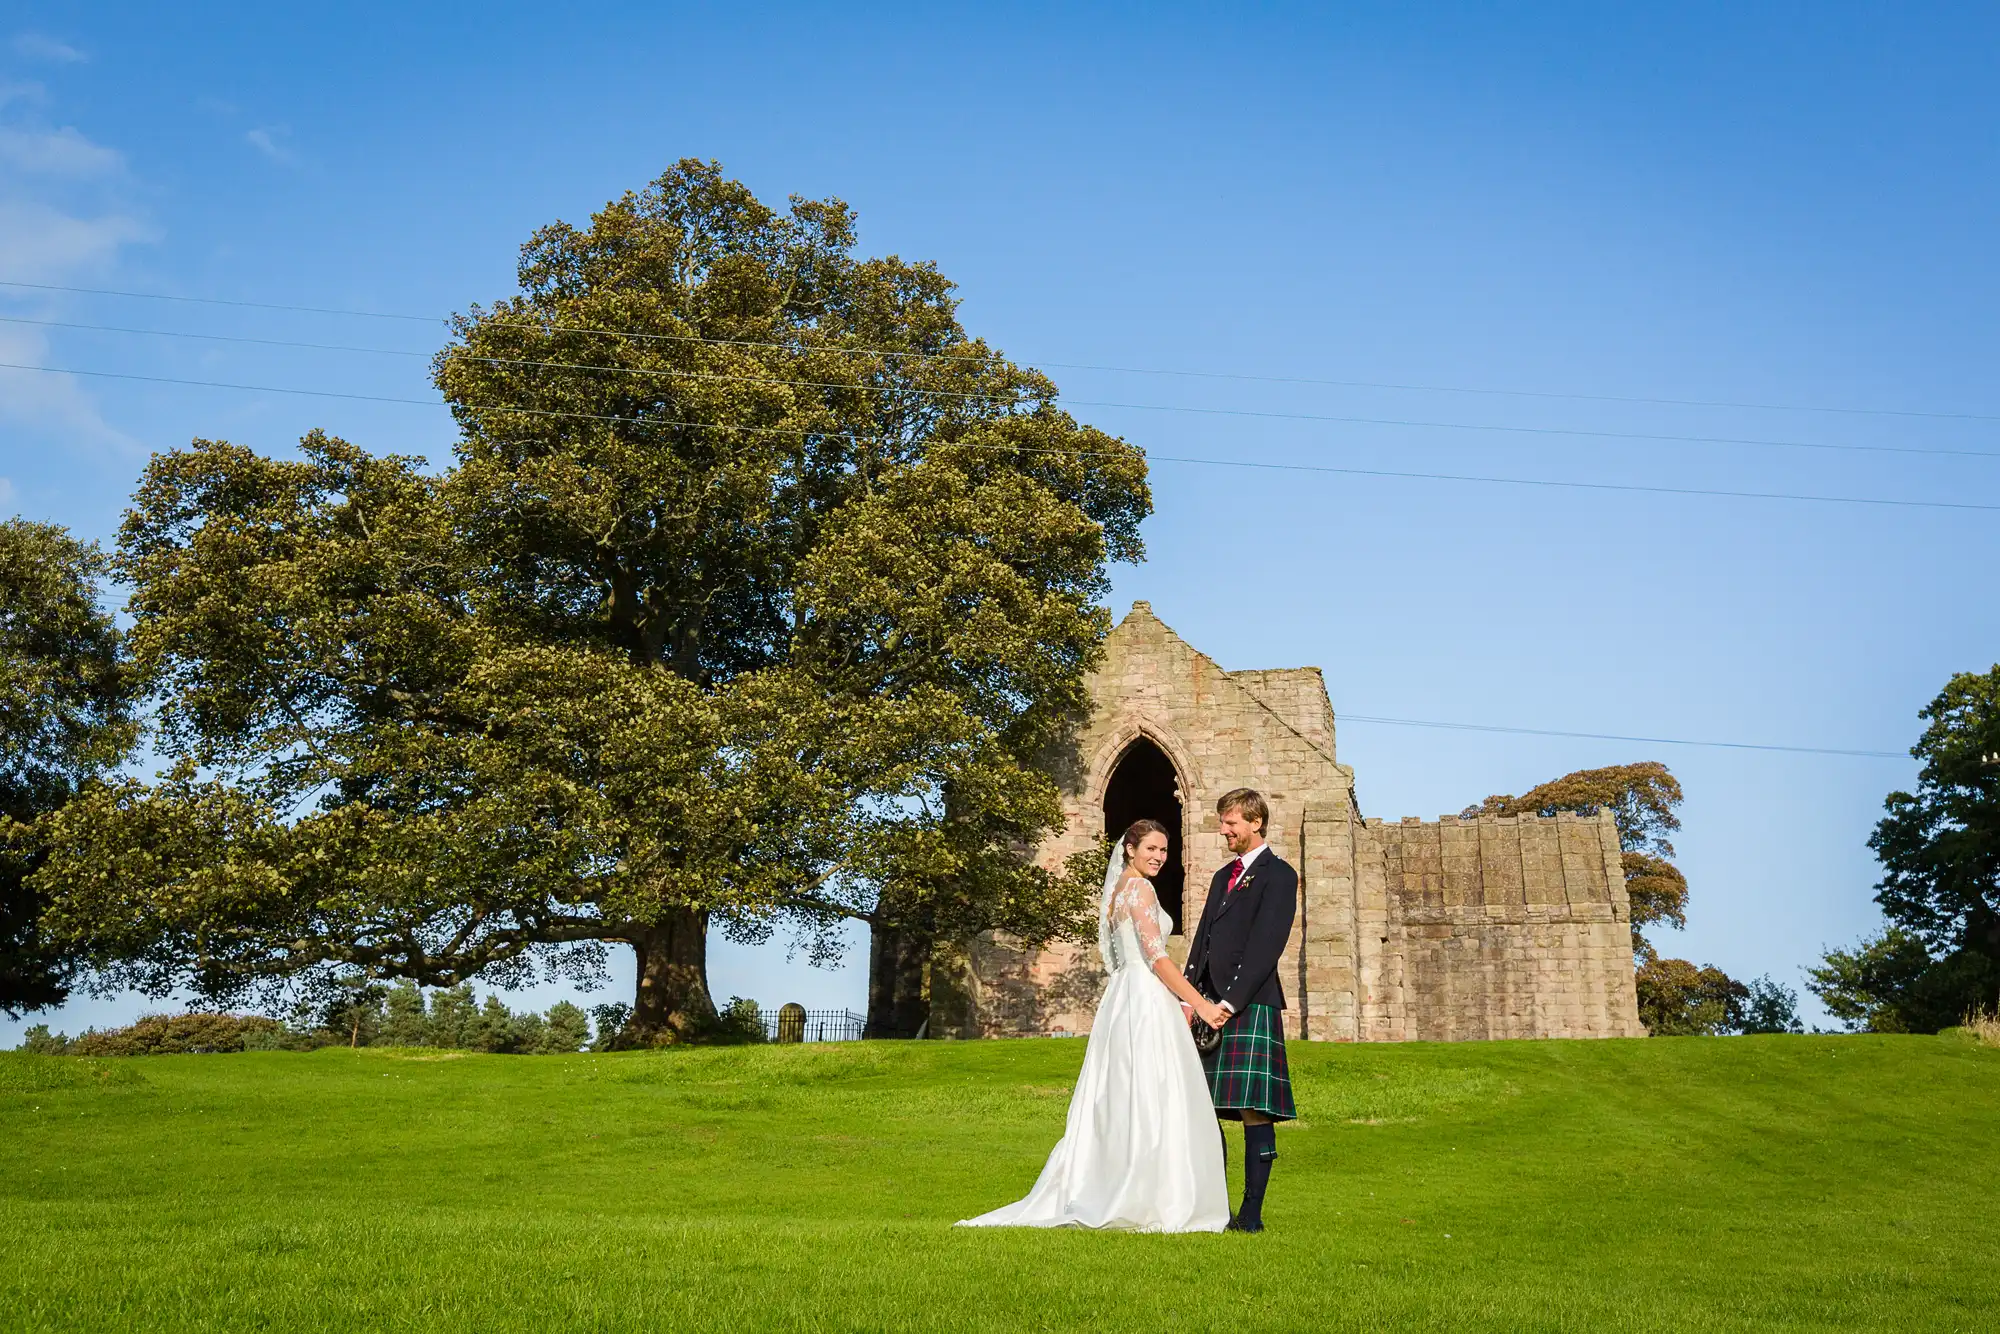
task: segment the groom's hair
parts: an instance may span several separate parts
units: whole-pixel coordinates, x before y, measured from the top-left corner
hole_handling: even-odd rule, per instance
[[[1267,804],[1261,793],[1253,789],[1239,788],[1225,793],[1217,802],[1216,811],[1219,816],[1234,809],[1247,819],[1257,821],[1261,831],[1268,829],[1269,813]]]
[[[1158,821],[1150,819],[1139,819],[1129,826],[1122,836],[1122,844],[1128,854],[1136,850],[1146,837],[1156,833],[1171,839],[1171,834],[1165,825]]]

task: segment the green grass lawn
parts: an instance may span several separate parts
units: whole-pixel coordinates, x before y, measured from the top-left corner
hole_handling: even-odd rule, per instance
[[[1057,1040],[743,1048],[560,1058],[346,1050],[102,1061],[0,1055],[0,1325],[7,1329],[877,1330],[1706,1329],[2000,1330],[2000,1051],[1945,1036],[1292,1046],[1301,1122],[1284,1130],[1262,1237],[953,1231],[951,1222],[1025,1194],[1058,1133],[1083,1043]]]

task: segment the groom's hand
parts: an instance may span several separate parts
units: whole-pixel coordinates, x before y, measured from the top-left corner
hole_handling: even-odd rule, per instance
[[[1181,1002],[1180,1007],[1183,1013],[1184,1022],[1191,1027],[1195,1016],[1194,1007],[1186,1002]]]

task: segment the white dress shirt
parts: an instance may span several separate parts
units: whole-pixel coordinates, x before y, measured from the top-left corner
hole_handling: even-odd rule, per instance
[[[1254,861],[1270,848],[1268,842],[1262,842],[1250,850],[1238,856],[1237,860],[1241,862],[1243,868],[1242,875],[1247,875]],[[1220,1001],[1221,1007],[1232,1014],[1236,1013],[1233,1007],[1226,1001]],[[1239,884],[1242,878],[1240,874],[1238,878]]]

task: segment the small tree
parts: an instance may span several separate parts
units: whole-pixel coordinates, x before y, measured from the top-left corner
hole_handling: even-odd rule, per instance
[[[1750,990],[1713,966],[1701,967],[1680,959],[1654,959],[1636,975],[1639,1015],[1651,1036],[1717,1035],[1742,1031]]]
[[[469,1048],[476,1014],[471,983],[462,984],[435,992],[431,998],[431,1028],[433,1045],[441,1048],[462,1049]]]
[[[389,988],[379,984],[351,983],[338,991],[323,1010],[320,1026],[350,1047],[374,1045],[381,1035],[384,1018],[383,1002]]]
[[[491,1053],[507,1052],[514,1049],[515,1031],[514,1017],[497,994],[489,994],[482,1005],[475,1013],[469,1025],[464,1045],[472,1050]]]
[[[70,1043],[65,1034],[52,1033],[48,1025],[38,1023],[27,1027],[23,1033],[23,1040],[16,1050],[26,1053],[45,1055],[61,1055],[67,1052]]]
[[[1746,1034],[1797,1034],[1805,1031],[1797,1013],[1798,996],[1792,989],[1777,982],[1767,974],[1749,982],[1741,1006],[1742,1017],[1739,1031]]]
[[[414,983],[405,978],[389,989],[384,1003],[385,1015],[381,1036],[383,1043],[395,1046],[426,1046],[432,1043],[430,1020],[423,991]]]
[[[578,1052],[590,1043],[590,1029],[586,1013],[578,1006],[566,1000],[552,1005],[547,1012],[541,1050],[545,1052],[567,1054]]]

